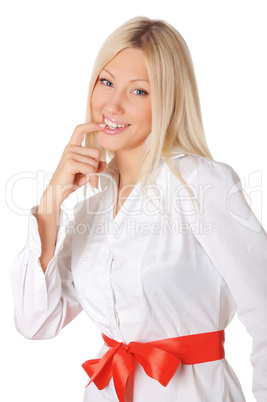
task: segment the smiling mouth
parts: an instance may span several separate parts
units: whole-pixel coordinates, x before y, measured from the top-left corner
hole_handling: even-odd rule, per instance
[[[129,124],[117,124],[109,120],[105,117],[104,120],[105,123],[109,129],[114,130],[120,128],[124,128],[129,126]]]

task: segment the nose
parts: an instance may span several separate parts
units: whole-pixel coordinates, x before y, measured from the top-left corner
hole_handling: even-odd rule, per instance
[[[108,114],[113,115],[121,115],[124,113],[123,100],[123,95],[117,92],[115,94],[114,92],[111,98],[110,98],[108,103],[106,105],[106,109]]]

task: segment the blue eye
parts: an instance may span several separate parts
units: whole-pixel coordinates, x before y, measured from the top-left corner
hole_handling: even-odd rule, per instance
[[[104,79],[100,79],[100,83],[101,82],[106,86],[112,87],[113,85],[109,80],[102,78]]]
[[[137,89],[133,91],[135,94],[143,96],[145,95],[149,95],[148,94],[146,91],[143,90]]]

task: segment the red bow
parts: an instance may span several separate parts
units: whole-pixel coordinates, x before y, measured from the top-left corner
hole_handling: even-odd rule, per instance
[[[134,369],[134,359],[143,367],[147,375],[155,379],[161,384],[166,387],[169,382],[174,375],[181,363],[188,364],[197,364],[224,358],[224,331],[218,331],[216,332],[206,333],[166,339],[147,343],[131,342],[127,345],[113,340],[102,334],[103,339],[110,348],[101,359],[87,360],[82,366],[89,376],[90,380],[87,386],[93,381],[100,391],[105,388],[113,375],[114,384],[117,395],[120,402],[125,402],[125,390],[128,378]]]

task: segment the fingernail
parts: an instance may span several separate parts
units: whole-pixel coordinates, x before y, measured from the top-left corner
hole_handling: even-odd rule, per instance
[[[102,128],[104,128],[106,125],[107,124],[101,123],[98,125]]]

